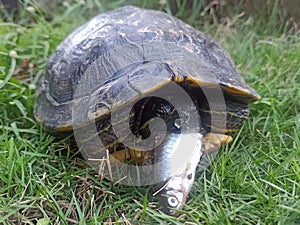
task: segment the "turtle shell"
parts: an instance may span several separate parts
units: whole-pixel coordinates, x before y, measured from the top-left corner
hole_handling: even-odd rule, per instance
[[[244,79],[240,76],[227,53],[216,43],[182,21],[162,12],[127,6],[97,16],[68,36],[57,48],[50,58],[45,73],[39,78],[34,114],[37,121],[41,122],[47,130],[60,134],[74,130],[76,143],[87,160],[98,168],[102,168],[98,160],[108,159],[109,165],[116,167],[117,177],[110,177],[118,182],[128,177],[124,183],[130,185],[135,184],[144,185],[162,182],[164,186],[160,189],[165,212],[171,215],[177,215],[174,209],[180,210],[185,202],[193,181],[197,163],[204,165],[206,155],[217,151],[221,144],[229,143],[232,139],[228,134],[239,129],[249,114],[248,104],[259,99],[258,94],[246,84]],[[117,162],[128,161],[140,165],[146,165],[138,176],[134,176],[137,168],[131,167],[126,170],[118,170]],[[183,166],[179,171],[177,166],[181,166],[176,159],[184,160]],[[147,165],[160,164],[149,171]],[[173,151],[179,146],[179,156]],[[108,173],[112,176],[111,166]],[[117,160],[111,161],[111,156]],[[196,146],[191,146],[195,142]]]
[[[244,79],[240,76],[228,54],[217,44],[184,22],[165,13],[153,10],[142,9],[131,6],[126,6],[115,10],[98,15],[87,23],[77,29],[66,38],[57,48],[50,58],[44,75],[40,78],[37,91],[37,96],[34,113],[36,119],[41,122],[46,129],[55,132],[64,132],[73,130],[72,112],[74,101],[83,102],[88,99],[97,98],[97,104],[91,105],[82,114],[84,118],[79,120],[83,123],[91,117],[101,118],[113,111],[117,111],[124,106],[166,86],[172,81],[181,84],[188,90],[192,87],[207,87],[220,89],[226,98],[238,103],[230,106],[239,112],[239,107],[259,99],[258,93],[246,84]],[[200,94],[193,89],[188,95],[196,96]],[[238,122],[239,127],[242,122]]]

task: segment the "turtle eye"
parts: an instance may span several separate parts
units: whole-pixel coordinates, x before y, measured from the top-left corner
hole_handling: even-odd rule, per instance
[[[179,202],[176,197],[172,196],[168,197],[168,202],[169,206],[174,207],[176,207],[179,203]]]

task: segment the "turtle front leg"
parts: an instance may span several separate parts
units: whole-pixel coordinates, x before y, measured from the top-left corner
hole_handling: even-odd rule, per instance
[[[125,163],[140,165],[149,165],[153,164],[153,151],[141,151],[129,148],[125,148],[111,153],[113,157],[117,159],[119,161]]]
[[[221,148],[221,146],[229,143],[232,142],[233,138],[231,136],[223,134],[213,133],[208,133],[204,136],[202,140],[203,140],[202,152],[204,153],[208,153],[208,154],[216,152]]]

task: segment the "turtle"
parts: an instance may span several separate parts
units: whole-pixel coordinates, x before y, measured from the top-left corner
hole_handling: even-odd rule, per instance
[[[78,132],[80,137],[75,141],[89,147],[83,154],[93,164],[106,154],[112,167],[119,162],[123,165],[144,168],[142,177],[148,180],[141,184],[156,183],[157,193],[160,197],[162,210],[169,215],[178,216],[186,201],[195,179],[195,174],[198,166],[204,165],[210,155],[217,153],[220,147],[231,142],[234,134],[241,128],[249,115],[249,104],[260,99],[259,94],[245,82],[245,78],[241,77],[228,53],[214,41],[199,31],[179,19],[161,11],[140,8],[133,6],[125,6],[100,14],[74,31],[59,45],[50,57],[44,74],[40,76],[37,87],[34,111],[34,118],[48,131],[60,135]]]

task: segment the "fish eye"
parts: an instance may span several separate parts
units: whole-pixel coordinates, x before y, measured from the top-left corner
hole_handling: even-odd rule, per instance
[[[191,172],[189,175],[188,173],[187,179],[190,180],[193,178],[193,174]]]
[[[169,197],[168,198],[168,202],[169,206],[174,207],[176,207],[179,203],[176,197],[172,196],[171,196]]]

